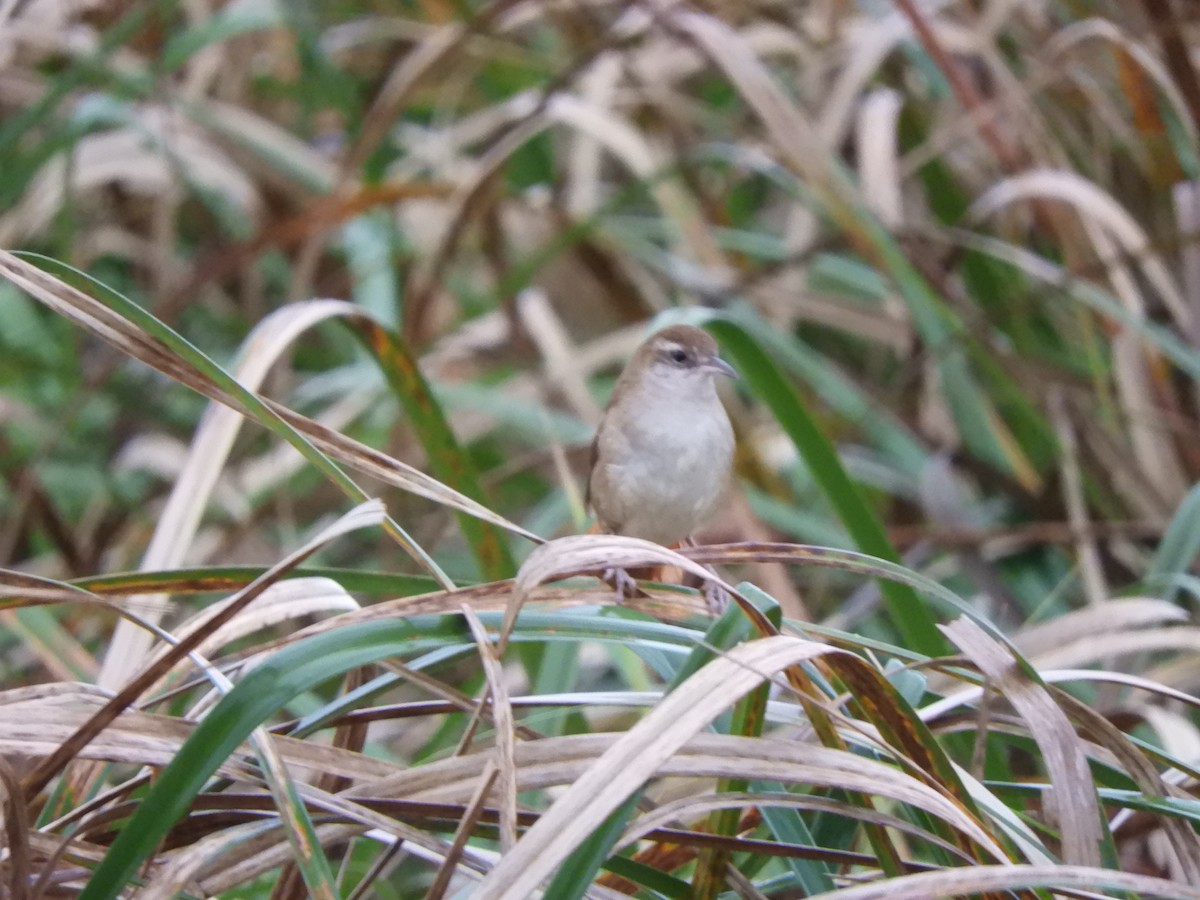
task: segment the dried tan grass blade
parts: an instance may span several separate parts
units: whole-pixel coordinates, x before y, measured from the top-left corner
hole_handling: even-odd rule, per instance
[[[988,678],[992,686],[1010,702],[1025,721],[1041,752],[1052,787],[1046,798],[1046,806],[1062,833],[1063,857],[1071,865],[1099,866],[1100,862],[1100,807],[1081,742],[1070,722],[1042,685],[1029,678],[1020,669],[1018,661],[1007,648],[989,636],[972,620],[961,618],[941,629]]]
[[[500,842],[502,852],[508,852],[515,845],[517,838],[517,786],[515,758],[515,723],[499,657],[484,626],[470,606],[463,603],[461,609],[477,645],[487,682],[487,692],[482,702],[491,706],[495,731],[496,753],[495,758],[499,776]]]
[[[618,737],[604,753],[578,777],[487,876],[475,896],[489,900],[515,900],[528,897],[597,826],[649,778],[664,773],[664,766],[722,711],[774,673],[801,662],[846,653],[821,644],[787,636],[778,635],[742,644],[704,667],[668,696],[634,727]],[[804,747],[809,759],[836,759],[846,766],[844,786],[871,792],[872,788],[889,795],[903,784],[915,788],[908,796],[924,808],[933,810],[986,846],[994,847],[994,842],[954,803],[893,768],[825,748]],[[738,777],[754,777],[735,765],[728,774]],[[880,776],[879,781],[865,777],[868,771]],[[738,738],[735,742],[746,746],[750,739]]]
[[[196,430],[186,460],[157,521],[138,570],[142,571],[166,570],[182,564],[245,417],[227,405],[215,403],[209,407]],[[296,338],[322,321],[335,317],[355,318],[363,313],[360,308],[342,301],[320,300],[288,305],[259,322],[244,341],[240,362],[232,374],[247,390],[257,391],[271,368]],[[149,634],[125,623],[118,623],[104,660],[97,683],[111,690],[121,686],[140,665],[152,646]],[[144,617],[158,623],[167,609],[168,595],[156,594],[140,598],[147,606]]]
[[[107,727],[167,670],[199,645],[206,632],[200,631],[175,645],[153,666],[144,670],[134,678],[66,741],[44,759],[24,781],[27,796],[34,796],[97,735]],[[211,629],[218,627],[231,619],[275,581],[331,541],[354,530],[381,525],[385,516],[384,508],[378,501],[368,501],[345,514],[303,547],[289,555],[237,594],[235,599],[210,624]]]

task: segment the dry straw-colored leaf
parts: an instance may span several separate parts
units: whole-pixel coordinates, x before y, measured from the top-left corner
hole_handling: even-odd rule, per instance
[[[49,227],[69,196],[86,199],[110,186],[119,185],[122,189],[148,198],[179,195],[187,185],[220,197],[251,223],[259,218],[262,206],[256,185],[192,123],[174,111],[161,108],[148,108],[135,111],[135,123],[128,127],[94,133],[80,138],[70,150],[56,155],[46,163],[23,192],[20,204],[0,218],[0,247],[19,246],[40,235]],[[187,172],[186,182],[180,175]]]
[[[1168,70],[1143,41],[1113,21],[1100,16],[1091,16],[1081,20],[1067,23],[1060,29],[1053,32],[1045,48],[1046,60],[1051,63],[1057,63],[1061,57],[1079,54],[1088,42],[1107,42],[1118,47],[1150,77],[1174,110],[1178,125],[1187,132],[1188,140],[1194,144],[1200,141],[1200,124],[1193,120],[1188,103],[1181,92],[1179,84],[1172,78]],[[1075,76],[1081,84],[1088,81],[1086,70],[1074,70],[1070,67],[1064,67],[1068,77]],[[1129,147],[1140,148],[1136,138],[1125,142]],[[1122,127],[1118,133],[1124,132],[1125,117],[1118,117]]]
[[[625,536],[586,534],[563,537],[538,546],[523,563],[516,577],[500,634],[500,650],[505,647],[522,605],[533,588],[546,582],[582,573],[597,573],[651,566],[675,567],[723,590],[736,601],[755,623],[762,635],[775,630],[761,613],[749,603],[731,586],[710,570],[678,553],[648,541]]]
[[[0,276],[62,315],[94,333],[124,353],[169,376],[200,394],[245,414],[250,414],[241,400],[234,397],[189,363],[100,302],[8,252],[0,249]],[[331,457],[384,482],[526,537],[536,542],[538,537],[417,469],[330,429],[277,403],[259,397],[265,408],[307,439],[317,448]]]
[[[1057,436],[1060,450],[1059,465],[1064,505],[1067,511],[1069,523],[1074,534],[1079,567],[1086,597],[1090,605],[1097,607],[1102,606],[1110,595],[1104,574],[1099,548],[1091,535],[1088,509],[1085,497],[1082,470],[1079,457],[1079,447],[1074,426],[1061,391],[1053,388],[1048,397],[1050,420]]]
[[[871,92],[862,100],[856,123],[856,143],[858,161],[859,181],[864,197],[880,222],[890,229],[898,229],[904,222],[902,186],[897,151],[899,113],[902,106],[902,96],[894,90],[883,88]]]
[[[238,872],[236,885],[252,878],[253,867],[247,866],[247,861],[260,860],[269,854],[273,863],[277,856],[289,852],[279,822],[269,820],[248,823],[225,828],[198,839],[170,854],[155,867],[151,876],[138,893],[139,900],[169,900],[180,895],[201,876],[203,870],[218,858],[228,870]],[[288,861],[285,856],[276,865]]]
[[[209,622],[223,611],[229,600],[213,604],[184,622],[174,632],[180,639],[198,631],[206,630],[206,636],[197,651],[205,655],[211,655],[220,648],[258,631],[292,620],[314,615],[341,613],[359,609],[359,604],[341,585],[331,579],[322,577],[290,578],[271,585],[237,616],[218,629],[208,630]]]
[[[498,770],[495,764],[488,762],[485,766],[479,778],[477,790],[468,803],[464,811],[450,851],[441,865],[427,894],[428,900],[440,900],[444,895],[457,868],[458,861],[466,844],[479,820],[485,803],[498,774]]]
[[[268,872],[276,871],[294,859],[294,852],[283,837],[281,830],[276,827],[274,831],[265,833],[261,842],[243,847],[236,845],[232,848],[236,863],[227,868],[222,865],[222,858],[219,854],[208,857],[198,879],[200,890],[205,896],[216,896],[251,882]],[[332,824],[316,824],[315,831],[319,845],[323,847],[336,846],[357,837],[363,830],[360,825]],[[179,896],[175,883],[186,873],[182,871],[177,875],[173,870],[166,870],[155,885],[154,900],[166,900]],[[194,857],[180,862],[194,865],[196,861]],[[258,851],[239,860],[243,853],[251,850]]]
[[[1059,200],[1073,205],[1108,272],[1113,289],[1135,319],[1145,319],[1147,304],[1123,260],[1126,256],[1138,263],[1147,281],[1153,286],[1185,334],[1194,327],[1193,313],[1160,257],[1154,251],[1144,228],[1109,194],[1092,181],[1070,170],[1034,169],[999,181],[973,203],[968,215],[978,221],[1011,204],[1025,200]],[[1165,501],[1172,505],[1182,499],[1188,485],[1180,462],[1171,443],[1162,439],[1165,427],[1148,414],[1159,406],[1147,368],[1146,352],[1141,337],[1127,328],[1113,338],[1115,380],[1126,416],[1129,438],[1140,461],[1140,470],[1146,474]]]
[[[1102,604],[1069,611],[1047,621],[1022,628],[1012,638],[1014,644],[1025,657],[1040,668],[1047,667],[1042,656],[1072,642],[1103,638],[1108,635],[1129,633],[1155,626],[1186,622],[1189,618],[1186,612],[1178,605],[1165,600],[1149,597],[1133,597],[1108,600]]]
[[[31,830],[30,811],[24,800],[20,779],[12,764],[0,755],[0,811],[3,817],[4,840],[9,872],[8,895],[17,898],[25,896],[33,870],[29,837]]]
[[[1180,625],[1166,628],[1149,628],[1133,631],[1118,631],[1095,635],[1089,638],[1069,640],[1040,654],[1038,660],[1039,667],[1059,669],[1098,663],[1108,659],[1127,657],[1133,654],[1149,652],[1176,651],[1195,653],[1200,647],[1200,628]]]
[[[485,628],[468,604],[461,607],[476,643],[486,679],[487,688],[483,702],[490,705],[495,729],[496,756],[495,763],[498,772],[500,816],[500,843],[502,852],[508,852],[515,845],[517,838],[517,786],[515,758],[515,723],[500,661]]]
[[[1069,170],[1034,169],[1000,180],[974,201],[968,212],[970,218],[979,221],[1012,204],[1035,199],[1051,199],[1063,201],[1074,207],[1084,221],[1100,226],[1116,241],[1117,247],[1107,243],[1097,248],[1100,259],[1115,259],[1124,254],[1139,263],[1148,282],[1152,284],[1180,327],[1186,331],[1193,317],[1193,313],[1160,256],[1155,252],[1146,231],[1128,211],[1110,194],[1093,181]],[[1137,290],[1121,296],[1132,304],[1129,310],[1140,318],[1146,313]]]
[[[663,767],[718,714],[775,672],[800,663],[843,653],[821,644],[781,635],[740,644],[724,656],[709,663],[668,696],[634,727],[622,735],[555,801],[510,853],[506,854],[482,883],[476,896],[490,900],[525,898],[631,794],[650,778],[663,774]],[[851,789],[893,797],[909,781],[914,789],[907,799],[940,816],[998,854],[993,841],[957,805],[890,767],[824,748],[805,747],[808,760],[836,759],[843,772],[843,785],[856,785]],[[748,767],[731,767],[730,776],[755,778]],[[879,782],[866,774],[875,771]],[[777,775],[786,769],[777,765]]]
[[[139,567],[141,571],[166,570],[181,565],[199,526],[200,521],[245,418],[236,409],[214,402],[197,426],[183,467],[158,518]],[[334,317],[354,318],[362,314],[359,308],[343,301],[321,300],[285,306],[259,322],[246,339],[233,375],[246,390],[257,391],[268,373],[291,343],[316,325]],[[151,648],[150,635],[125,623],[117,623],[98,681],[101,686],[114,689],[124,683],[139,666]],[[157,623],[168,608],[166,595],[151,595],[140,599],[147,609],[142,615]]]
[[[1025,721],[1041,753],[1052,787],[1045,802],[1062,834],[1063,859],[1070,865],[1096,866],[1100,865],[1100,807],[1084,751],[1071,723],[1043,686],[1023,673],[1011,651],[988,635],[973,620],[961,618],[941,629],[988,678],[990,686],[1007,699]]]
[[[1104,748],[1132,780],[1146,798],[1165,798],[1173,793],[1182,799],[1190,799],[1189,795],[1168,785],[1145,753],[1103,715],[1061,689],[1053,688],[1052,695],[1065,711],[1095,743]],[[1190,823],[1181,817],[1166,815],[1158,818],[1161,828],[1166,835],[1184,881],[1190,884],[1200,884],[1200,837]],[[1116,838],[1120,818],[1114,818],[1109,827]]]
[[[198,632],[177,643],[152,666],[144,669],[132,679],[68,739],[60,744],[41,761],[25,782],[28,795],[36,794],[92,741],[132,704],[172,666],[197,647],[203,638],[203,632]],[[267,588],[327,544],[355,530],[379,525],[385,519],[382,504],[377,501],[368,501],[346,513],[298,550],[290,554],[236,594],[229,604],[210,622],[210,627],[216,628],[233,618]]]
[[[1094,891],[1105,888],[1137,892],[1141,895],[1169,900],[1199,900],[1200,890],[1164,879],[1107,869],[1074,865],[1015,865],[1011,866],[983,866],[956,868],[886,879],[879,882],[813,895],[813,900],[931,900],[1024,889],[1055,888]]]

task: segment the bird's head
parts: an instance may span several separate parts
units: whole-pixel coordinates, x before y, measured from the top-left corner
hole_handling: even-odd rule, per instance
[[[640,346],[633,359],[631,368],[657,390],[668,392],[689,392],[706,388],[712,384],[715,374],[736,378],[737,372],[721,357],[715,340],[705,330],[689,325],[675,325],[657,332]]]

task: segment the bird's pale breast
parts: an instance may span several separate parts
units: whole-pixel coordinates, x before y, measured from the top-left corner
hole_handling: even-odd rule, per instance
[[[714,390],[708,397],[672,402],[649,401],[635,426],[618,429],[606,429],[600,434],[599,463],[606,471],[597,474],[605,481],[602,491],[593,489],[593,502],[604,529],[665,544],[678,543],[696,531],[714,511],[724,493],[728,479],[734,442],[731,426]]]

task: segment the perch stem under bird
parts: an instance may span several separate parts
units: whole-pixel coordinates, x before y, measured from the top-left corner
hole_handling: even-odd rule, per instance
[[[654,334],[636,350],[617,382],[592,445],[592,461],[587,494],[601,532],[642,538],[668,547],[687,541],[719,507],[728,487],[735,443],[733,430],[716,388],[716,376],[738,377],[734,369],[719,356],[717,343],[706,331],[690,325],[673,325]],[[604,574],[622,599],[637,591],[635,580],[624,570],[610,570]],[[706,588],[710,607],[723,607],[728,599]]]

